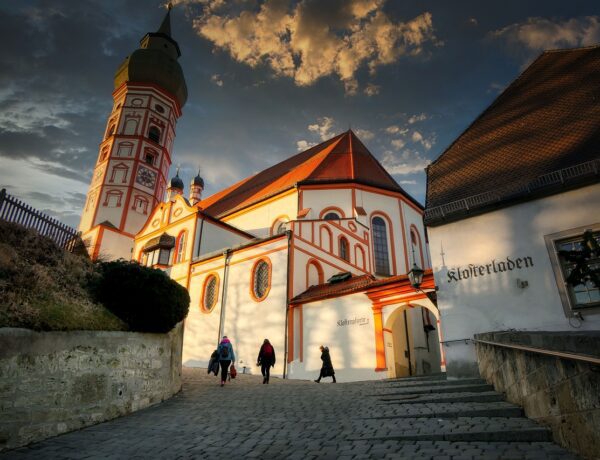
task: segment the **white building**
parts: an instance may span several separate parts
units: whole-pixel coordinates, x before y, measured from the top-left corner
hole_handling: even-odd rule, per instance
[[[508,87],[428,169],[427,201],[425,214],[442,323],[448,374],[453,377],[477,374],[476,358],[471,340],[476,333],[513,329],[551,331],[600,329],[599,252],[582,252],[583,235],[587,229],[596,241],[600,240],[600,82],[600,46],[545,52]],[[587,280],[567,279],[575,264],[561,250],[578,251]]]
[[[176,60],[180,49],[171,37],[168,14],[159,30],[142,39],[141,48],[128,57],[115,76],[114,109],[111,113],[80,227],[94,257],[131,257],[146,265],[161,268],[190,291],[191,305],[184,332],[184,365],[205,366],[221,335],[226,334],[232,339],[240,371],[257,373],[256,356],[265,337],[274,345],[278,358],[274,373],[295,378],[316,378],[321,367],[319,345],[329,346],[338,380],[376,379],[441,371],[438,313],[434,304],[435,290],[422,218],[424,209],[397,184],[351,130],[239,182],[207,198],[202,197],[204,182],[199,175],[192,181],[189,199],[184,198],[184,185],[177,175],[167,184],[165,178],[171,163],[175,124],[186,98],[185,81]],[[407,274],[415,264],[427,270],[419,290],[409,284]],[[168,199],[162,200],[166,186]]]

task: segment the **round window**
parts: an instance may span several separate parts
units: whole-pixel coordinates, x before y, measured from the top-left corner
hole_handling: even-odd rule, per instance
[[[158,113],[162,113],[161,114],[165,112],[165,110],[162,106],[158,105],[155,105],[155,109]]]
[[[217,299],[217,293],[218,283],[217,279],[215,275],[210,275],[205,282],[203,297],[202,302],[202,306],[204,311],[209,312],[213,309],[216,303]]]
[[[265,298],[268,292],[269,288],[270,280],[270,266],[266,261],[262,260],[255,265],[253,277],[253,292],[256,299],[261,300]]]

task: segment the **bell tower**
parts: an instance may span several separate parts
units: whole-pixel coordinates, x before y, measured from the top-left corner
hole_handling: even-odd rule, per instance
[[[134,236],[140,231],[154,207],[163,199],[167,182],[167,176],[172,160],[172,152],[176,124],[187,98],[187,88],[181,67],[177,61],[181,54],[178,44],[171,36],[170,17],[171,5],[158,30],[147,34],[140,40],[140,47],[127,57],[117,70],[114,79],[113,105],[99,149],[99,153],[79,227],[91,258],[115,259],[120,258],[130,259]]]

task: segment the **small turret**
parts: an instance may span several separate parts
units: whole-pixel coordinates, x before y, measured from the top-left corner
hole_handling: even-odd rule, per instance
[[[184,191],[184,186],[183,182],[179,176],[179,168],[177,168],[176,175],[170,180],[169,185],[167,189],[167,201],[173,201],[176,195],[183,195]]]
[[[202,197],[202,193],[204,188],[204,181],[200,174],[200,169],[197,175],[191,182],[190,195],[190,202],[193,206],[200,201]]]

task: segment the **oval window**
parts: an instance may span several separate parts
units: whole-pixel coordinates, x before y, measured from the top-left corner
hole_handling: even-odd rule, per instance
[[[202,307],[205,312],[209,312],[213,309],[216,304],[218,295],[217,294],[218,283],[216,275],[211,275],[206,278],[204,289],[202,301]]]
[[[158,113],[162,114],[166,111],[165,110],[162,106],[158,105],[155,105],[155,109]]]
[[[253,274],[253,293],[256,300],[263,300],[267,295],[269,290],[270,284],[270,265],[264,260],[260,260],[255,266]]]

